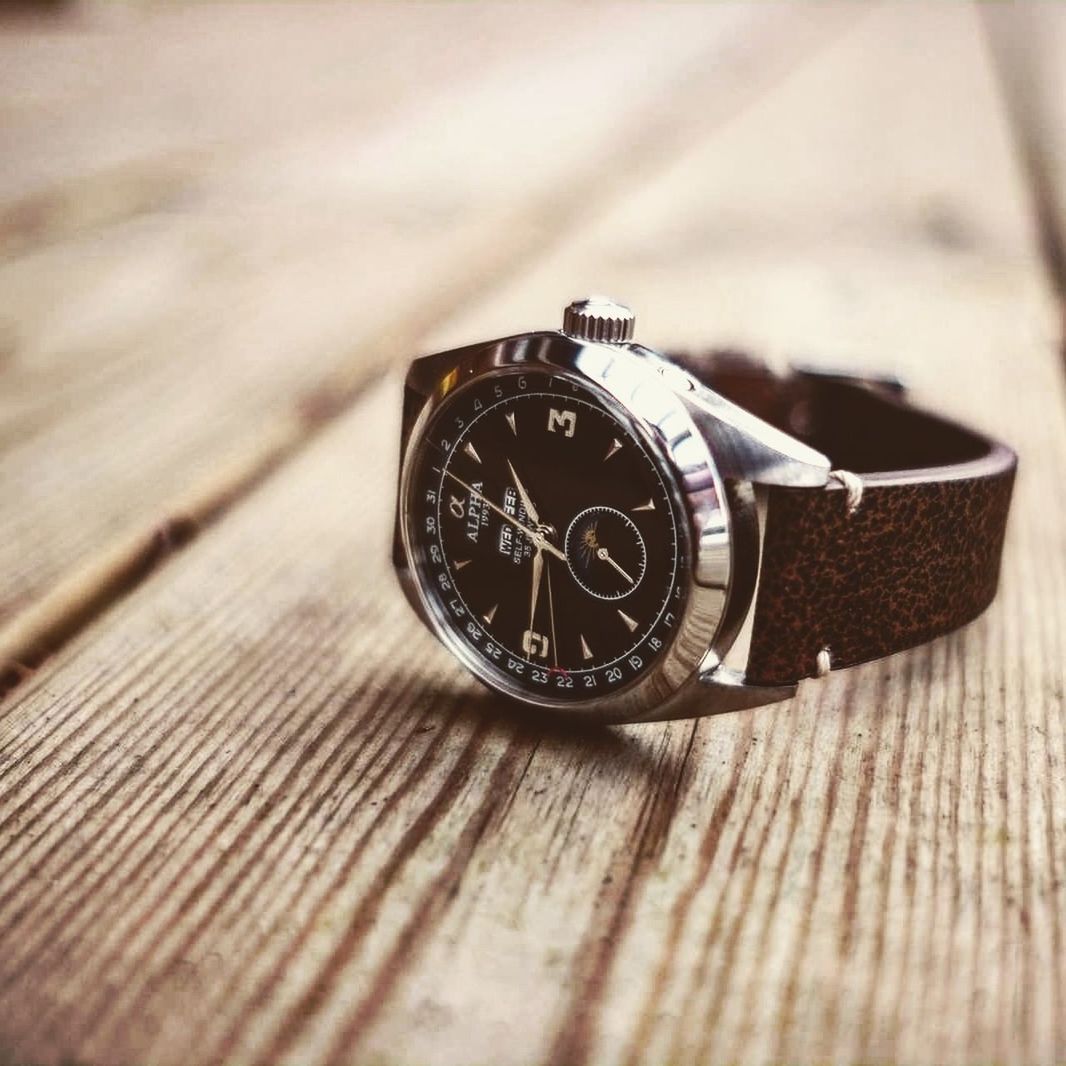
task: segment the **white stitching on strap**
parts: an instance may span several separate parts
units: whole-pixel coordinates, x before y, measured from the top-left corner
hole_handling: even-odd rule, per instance
[[[846,503],[847,513],[849,517],[857,511],[861,503],[863,494],[863,483],[860,477],[854,473],[846,470],[839,469],[830,471],[829,477],[838,480],[846,491]]]
[[[818,653],[816,660],[816,665],[817,677],[822,678],[829,674],[831,667],[831,652],[829,646],[824,646]]]

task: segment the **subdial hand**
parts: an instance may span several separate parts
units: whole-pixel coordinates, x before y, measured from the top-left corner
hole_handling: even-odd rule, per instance
[[[603,547],[599,547],[596,551],[596,557],[612,566],[621,576],[631,584],[635,584],[634,580],[610,555],[607,549]]]
[[[450,470],[446,468],[445,473],[466,491],[484,503],[502,518],[525,534],[533,543],[536,548],[543,550],[565,562],[566,558],[565,554],[548,540],[537,530],[532,529],[511,516],[481,493],[474,489],[459,478]]]

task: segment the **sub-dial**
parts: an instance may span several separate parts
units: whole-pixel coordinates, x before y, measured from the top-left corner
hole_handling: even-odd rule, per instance
[[[646,548],[640,532],[632,520],[616,509],[603,506],[594,506],[581,511],[572,521],[567,531],[564,545],[567,562],[572,575],[581,587],[595,597],[606,600],[617,600],[629,595],[639,586],[646,569]]]

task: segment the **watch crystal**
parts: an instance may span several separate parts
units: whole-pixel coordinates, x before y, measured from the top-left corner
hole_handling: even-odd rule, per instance
[[[669,645],[684,605],[684,542],[670,488],[645,443],[599,394],[561,373],[503,372],[481,378],[445,399],[425,429],[410,480],[408,534],[424,595],[469,664],[495,686],[540,702],[592,700],[625,688],[644,675]]]

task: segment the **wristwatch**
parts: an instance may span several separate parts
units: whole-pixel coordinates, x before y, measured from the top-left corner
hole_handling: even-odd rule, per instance
[[[530,706],[604,721],[635,722],[698,716],[788,699],[801,681],[917,645],[973,620],[994,598],[1016,463],[1009,447],[906,403],[900,383],[799,367],[778,374],[751,357],[728,352],[666,355],[633,342],[634,316],[624,305],[594,296],[566,308],[562,330],[526,333],[417,358],[405,378],[394,562],[403,591],[423,621],[475,676],[494,690]]]

